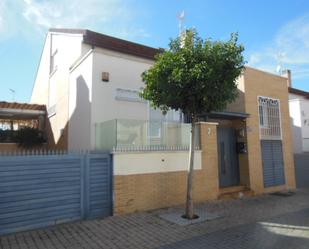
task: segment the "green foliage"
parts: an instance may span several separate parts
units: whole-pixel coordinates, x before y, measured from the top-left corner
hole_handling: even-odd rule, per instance
[[[200,114],[223,110],[227,104],[235,100],[237,96],[237,89],[236,80],[241,74],[244,67],[244,59],[242,54],[244,47],[238,44],[238,34],[232,34],[230,40],[226,42],[218,41],[213,41],[209,39],[204,40],[200,38],[195,30],[187,30],[183,39],[179,38],[170,41],[169,50],[157,55],[155,64],[141,75],[146,86],[141,95],[144,98],[151,101],[154,107],[159,108],[165,111],[170,108],[181,111],[194,117]]]
[[[19,145],[20,146],[29,148],[32,147],[39,145],[40,145],[45,142],[46,142],[43,132],[37,129],[28,127],[26,127],[17,131],[17,132],[15,140]]]

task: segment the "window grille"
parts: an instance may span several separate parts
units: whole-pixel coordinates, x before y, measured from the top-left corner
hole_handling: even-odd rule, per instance
[[[281,140],[281,127],[280,106],[280,102],[278,99],[274,99],[266,97],[260,97],[262,96],[258,97],[259,111],[260,134],[261,139],[272,140]]]

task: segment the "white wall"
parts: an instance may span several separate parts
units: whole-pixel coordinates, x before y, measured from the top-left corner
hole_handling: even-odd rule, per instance
[[[289,93],[289,100],[295,99],[302,100],[306,100],[306,98],[302,96],[297,94]]]
[[[78,34],[67,34],[50,32],[47,36],[44,48],[40,62],[31,99],[31,103],[36,103],[45,104],[48,111],[50,107],[56,107],[51,109],[56,110],[53,116],[49,116],[49,126],[51,127],[51,131],[48,137],[50,145],[56,145],[60,148],[66,149],[67,144],[66,129],[68,125],[69,119],[69,69],[74,62],[82,55],[82,35]],[[56,65],[57,69],[50,73],[50,63],[51,55],[57,50],[57,63]]]
[[[289,101],[289,106],[291,122],[292,123],[293,137],[294,153],[302,153],[302,131],[301,124],[300,105],[300,101],[297,99],[293,99]]]
[[[301,114],[302,122],[302,129],[303,147],[303,152],[309,152],[309,100],[307,99],[305,100],[301,100],[300,103]]]
[[[95,48],[94,58],[93,79],[93,100],[94,98],[93,107],[93,122],[101,122],[117,118],[132,119],[145,119],[147,116],[147,103],[134,102],[117,100],[115,99],[116,95],[116,89],[119,88],[139,91],[143,85],[141,74],[151,66],[153,61],[141,59],[136,57],[113,52],[98,48]],[[101,79],[102,72],[108,72],[110,78],[109,82],[103,82]]]
[[[47,33],[46,39],[38,67],[37,73],[32,93],[31,99],[31,103],[35,103],[48,104],[49,94],[50,80],[57,75],[57,78],[66,79],[66,83],[68,80],[68,69],[79,57],[81,55],[82,37],[81,35],[72,34],[54,33]],[[50,75],[50,55],[56,50],[58,51],[57,55],[58,59],[57,72],[54,74]],[[68,93],[61,91],[60,96],[56,96],[58,100],[64,95]],[[67,86],[60,85],[56,88],[60,89],[67,88]]]
[[[70,94],[69,101],[69,125],[68,146],[70,150],[90,149],[91,145],[91,116],[92,94],[92,77],[93,57],[93,53],[91,49],[74,68],[70,71],[70,83],[69,90]]]
[[[167,151],[163,152],[161,151],[159,152],[143,152],[113,153],[113,159],[114,175],[129,175],[138,174],[159,173],[168,172],[187,171],[188,167],[189,151]],[[194,164],[194,169],[202,169],[201,156],[201,151],[195,151]]]
[[[309,100],[302,96],[301,96],[294,94],[289,94],[289,103],[291,122],[292,120],[293,132],[294,152],[297,153],[309,152]]]
[[[132,56],[114,52],[98,48],[95,47],[93,69],[93,88],[92,117],[91,121],[92,129],[92,149],[95,145],[95,140],[94,136],[95,130],[95,124],[98,123],[115,119],[126,119],[147,120],[148,114],[148,104],[144,102],[137,102],[118,100],[116,98],[116,88],[139,91],[143,85],[141,74],[151,66],[153,62],[149,60],[142,59]],[[101,78],[102,72],[109,72],[109,82],[103,82]]]
[[[38,67],[35,81],[33,86],[31,98],[30,103],[37,104],[48,104],[48,99],[49,93],[48,95],[49,79],[49,74],[50,46],[50,36],[49,33],[46,37],[45,42]]]
[[[145,71],[153,65],[154,61],[99,48],[96,47],[94,51],[93,74],[93,84],[92,119],[92,149],[95,145],[95,124],[115,119],[149,120],[150,116],[150,105],[145,101],[136,102],[132,101],[116,99],[118,88],[126,90],[140,91],[144,86],[141,75]],[[170,111],[162,120],[171,120],[175,121],[180,119],[180,112]],[[103,72],[109,72],[109,82],[103,82],[101,78]],[[155,115],[157,119],[161,119],[160,115]],[[161,111],[155,111],[156,114]]]

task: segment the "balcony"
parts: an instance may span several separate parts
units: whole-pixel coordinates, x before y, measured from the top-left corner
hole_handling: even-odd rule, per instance
[[[97,123],[95,126],[95,147],[97,150],[120,151],[151,151],[184,150],[189,150],[190,142],[191,124],[180,123],[176,122],[149,121],[137,120],[115,119],[101,123]],[[198,128],[196,134],[196,143],[195,148],[199,149],[200,145]]]

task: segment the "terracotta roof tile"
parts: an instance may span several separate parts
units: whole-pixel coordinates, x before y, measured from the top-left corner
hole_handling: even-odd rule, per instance
[[[31,104],[26,103],[8,102],[4,101],[0,101],[0,108],[17,109],[34,110],[41,110],[45,111],[46,109],[45,105]]]

